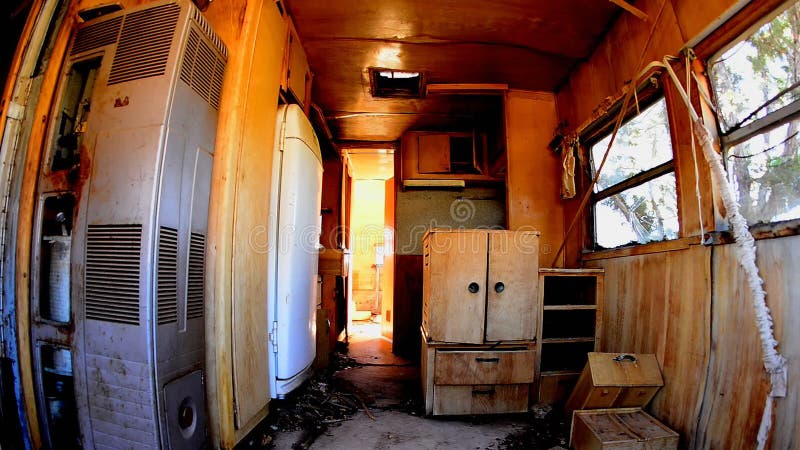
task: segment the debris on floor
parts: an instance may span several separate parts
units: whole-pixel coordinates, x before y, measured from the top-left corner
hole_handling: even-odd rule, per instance
[[[499,450],[550,450],[561,447],[566,448],[568,444],[569,429],[570,423],[561,410],[545,404],[536,404],[531,407],[529,413],[525,415],[526,422],[522,430],[509,434],[499,444]]]

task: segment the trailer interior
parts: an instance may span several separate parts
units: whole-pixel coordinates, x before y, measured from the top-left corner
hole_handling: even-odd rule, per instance
[[[612,407],[636,407],[671,439],[670,449],[800,449],[800,2],[793,0],[503,0],[378,0],[5,0],[0,8],[2,19],[0,129],[0,449],[147,448],[595,448],[580,439],[592,435],[588,405],[599,380],[591,355],[616,354],[616,363],[654,368],[656,382],[638,380],[642,399]],[[314,277],[298,281],[313,297],[311,316],[278,318],[269,306],[291,300],[273,292],[274,254],[284,252],[282,218],[310,206],[309,232],[298,234],[313,256]],[[309,343],[290,333],[283,352],[311,354],[300,375],[283,376],[277,341],[287,322],[297,321]],[[308,149],[307,162],[318,169],[287,170],[289,141]],[[280,196],[292,186],[302,193],[318,182],[317,194]],[[460,238],[481,244],[464,252]],[[280,277],[293,280],[298,262]]]

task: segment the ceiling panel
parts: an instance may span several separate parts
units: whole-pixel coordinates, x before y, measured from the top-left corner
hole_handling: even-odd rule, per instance
[[[439,0],[383,0],[372,2],[349,0],[285,0],[308,56],[311,69],[314,74],[313,99],[322,109],[337,140],[396,140],[407,129],[440,126],[472,120],[486,111],[486,103],[469,96],[431,96],[420,99],[385,99],[371,97],[368,67],[422,71],[427,83],[504,83],[515,89],[553,91],[582,59],[587,58],[605,31],[620,13],[620,8],[606,0],[519,0],[509,1]]]

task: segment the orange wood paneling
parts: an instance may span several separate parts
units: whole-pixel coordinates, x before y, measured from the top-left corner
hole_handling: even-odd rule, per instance
[[[505,110],[508,166],[507,173],[507,221],[509,229],[514,230],[532,228],[541,232],[539,255],[539,263],[541,267],[551,267],[555,253],[562,241],[564,232],[563,207],[560,198],[560,158],[548,147],[557,123],[555,97],[549,93],[511,90],[506,95],[506,106]]]

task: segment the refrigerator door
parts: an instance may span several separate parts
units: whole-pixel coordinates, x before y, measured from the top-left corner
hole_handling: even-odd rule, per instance
[[[316,137],[302,112],[292,104],[287,111],[279,170],[280,177],[276,217],[271,232],[276,234],[272,251],[275,260],[274,287],[273,319],[274,323],[273,337],[274,363],[271,371],[275,385],[273,396],[280,397],[291,391],[308,377],[316,351],[316,323],[315,319],[319,233],[319,220],[321,197],[322,169]]]

